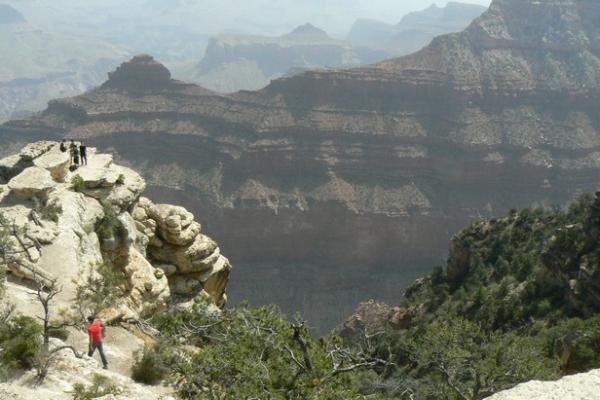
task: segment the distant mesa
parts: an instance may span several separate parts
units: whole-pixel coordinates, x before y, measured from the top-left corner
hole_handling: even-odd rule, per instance
[[[296,27],[288,36],[300,36],[305,37],[309,36],[314,38],[323,39],[331,39],[324,30],[320,29],[309,23]]]
[[[130,61],[122,63],[115,71],[108,73],[109,79],[100,87],[103,89],[117,89],[132,92],[141,92],[149,90],[158,90],[171,87],[174,82],[171,78],[171,73],[165,66],[154,60],[152,56],[145,54],[141,54],[133,57]]]
[[[5,25],[22,22],[26,22],[25,17],[17,10],[9,5],[5,4],[0,4],[0,24],[7,24]]]

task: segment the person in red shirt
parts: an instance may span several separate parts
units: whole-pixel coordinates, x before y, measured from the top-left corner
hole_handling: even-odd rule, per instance
[[[104,369],[108,369],[108,363],[103,347],[102,326],[99,320],[95,319],[93,316],[89,316],[88,321],[90,324],[88,328],[89,344],[88,356],[92,357],[96,349],[98,349],[102,360]]]

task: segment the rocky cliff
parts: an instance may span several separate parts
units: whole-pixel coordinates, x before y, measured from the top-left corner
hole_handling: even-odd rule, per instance
[[[405,284],[446,257],[448,238],[469,221],[533,204],[549,206],[563,204],[582,191],[595,191],[600,164],[600,121],[596,108],[600,97],[599,58],[600,29],[597,24],[600,3],[589,0],[551,1],[494,0],[490,8],[462,32],[441,36],[417,53],[367,67],[313,72],[275,81],[261,91],[224,95],[163,77],[154,90],[146,85],[113,86],[114,75],[101,87],[76,98],[53,101],[42,114],[5,123],[0,129],[3,142],[72,136],[85,139],[143,173],[152,196],[166,202],[175,202],[202,216],[205,230],[226,248],[241,280],[232,283],[230,292],[255,302],[277,301],[288,311],[300,310],[317,326],[332,326],[350,314],[358,302],[370,298],[395,302]],[[144,55],[122,65],[120,70],[139,76],[153,76],[161,66]]]
[[[56,301],[68,305],[75,298],[77,287],[85,285],[85,277],[94,272],[98,265],[107,264],[125,276],[122,299],[118,309],[104,310],[110,315],[121,314],[123,318],[137,318],[140,312],[156,312],[176,303],[183,303],[197,296],[211,296],[217,306],[226,302],[225,290],[231,268],[229,261],[222,255],[215,241],[201,233],[201,226],[190,212],[181,207],[165,204],[156,204],[142,195],[147,183],[138,173],[128,168],[114,164],[112,156],[89,149],[89,163],[75,170],[71,167],[69,154],[59,151],[57,142],[45,141],[28,144],[20,153],[0,160],[2,230],[9,234],[2,245],[2,259],[11,276],[27,285],[26,280],[36,281],[48,288],[61,288]]]

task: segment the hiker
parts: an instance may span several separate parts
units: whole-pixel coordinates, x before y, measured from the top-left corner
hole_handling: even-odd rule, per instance
[[[88,328],[89,344],[88,356],[92,357],[96,349],[98,349],[101,357],[104,369],[108,369],[108,363],[103,347],[102,325],[99,320],[95,319],[93,316],[89,316],[88,321],[90,324]]]
[[[80,152],[81,162],[82,165],[87,165],[86,148],[86,147],[83,141],[80,144],[79,148]]]
[[[73,165],[74,157],[74,151],[77,146],[76,145],[73,139],[72,138],[69,146],[70,154],[70,161],[71,165]]]
[[[78,166],[80,161],[80,151],[79,147],[75,146],[73,149],[73,161],[76,166]]]
[[[60,151],[64,153],[65,152],[67,151],[66,140],[67,139],[62,139],[62,141],[60,145]]]

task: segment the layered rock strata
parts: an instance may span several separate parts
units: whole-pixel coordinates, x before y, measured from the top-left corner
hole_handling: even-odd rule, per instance
[[[412,55],[361,68],[312,72],[274,81],[262,91],[220,94],[167,78],[162,66],[144,55],[122,65],[118,75],[152,77],[152,85],[117,84],[114,73],[107,84],[80,97],[52,101],[46,111],[35,116],[5,123],[0,129],[4,142],[46,138],[81,137],[114,154],[123,164],[143,171],[152,197],[204,214],[203,228],[223,246],[239,269],[232,291],[255,302],[276,301],[291,313],[299,310],[318,326],[332,327],[352,312],[355,304],[370,298],[395,302],[403,287],[446,257],[449,237],[475,218],[504,214],[511,208],[563,205],[584,191],[595,191],[600,170],[600,118],[596,108],[600,101],[600,27],[600,3],[589,0],[570,0],[557,2],[494,0],[489,8],[464,31],[435,38],[429,46]]]

